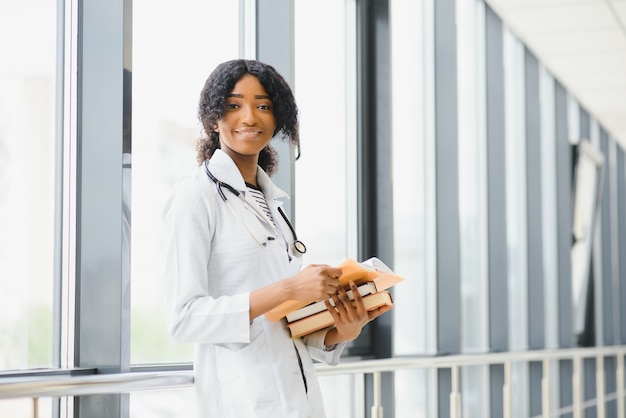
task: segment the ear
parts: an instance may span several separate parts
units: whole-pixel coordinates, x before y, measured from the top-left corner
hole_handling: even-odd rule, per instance
[[[219,132],[219,128],[217,124],[214,124],[213,127],[214,132]]]

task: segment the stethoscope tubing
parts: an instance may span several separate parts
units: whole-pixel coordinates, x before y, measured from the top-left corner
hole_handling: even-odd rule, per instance
[[[230,204],[222,188],[225,188],[242,201],[245,205],[249,207],[272,229],[275,234],[275,238],[281,235],[272,221],[263,213],[252,204],[236,189],[229,184],[217,179],[210,171],[208,167],[208,159],[204,163],[205,171],[210,180],[215,183],[218,194],[223,201],[229,208],[238,221],[242,224],[252,238],[261,246],[265,247],[266,243],[260,242],[234,210]],[[278,207],[278,211],[292,233],[294,240],[292,247],[292,252],[302,254],[306,253],[306,247],[302,241],[298,240],[297,235],[293,226],[282,209],[283,208]]]

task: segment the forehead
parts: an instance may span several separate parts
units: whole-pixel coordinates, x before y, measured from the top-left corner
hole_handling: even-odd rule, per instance
[[[268,96],[267,92],[260,82],[256,76],[249,74],[245,74],[236,82],[233,88],[230,93],[231,94],[243,95],[244,97],[247,95],[261,95]]]

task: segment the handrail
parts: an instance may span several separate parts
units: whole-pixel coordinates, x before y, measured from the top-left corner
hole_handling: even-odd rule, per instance
[[[102,374],[71,376],[19,377],[0,378],[0,399],[75,396],[97,394],[120,393],[152,389],[161,389],[192,386],[194,379],[192,370],[158,371]],[[433,357],[417,356],[398,357],[385,359],[354,361],[346,361],[336,366],[316,364],[316,371],[319,376],[326,376],[344,374],[389,372],[402,369],[421,368],[455,368],[466,366],[502,364],[506,367],[515,362],[543,362],[553,360],[570,360],[578,362],[585,358],[594,358],[617,357],[618,372],[623,376],[624,358],[626,354],[626,346],[613,346],[607,347],[548,350],[536,350],[521,352],[509,352],[437,356]],[[623,381],[617,380],[618,393],[624,393]],[[623,416],[623,405],[618,402],[619,416]]]
[[[624,397],[626,393],[624,382],[624,358],[626,354],[626,346],[607,347],[525,351],[427,357],[400,357],[376,360],[368,360],[351,363],[347,362],[336,366],[319,365],[316,372],[320,376],[328,376],[344,374],[373,374],[375,381],[380,378],[380,373],[412,368],[433,369],[448,368],[452,370],[452,387],[450,395],[450,417],[461,417],[461,394],[458,389],[458,368],[464,366],[482,366],[499,364],[504,366],[503,403],[503,418],[510,418],[512,414],[510,401],[511,391],[511,364],[518,362],[541,362],[544,375],[542,379],[542,417],[552,416],[552,412],[560,416],[564,413],[572,413],[575,418],[580,417],[583,410],[592,405],[598,407],[598,418],[606,418],[604,403],[609,400],[617,400],[617,418],[626,418]],[[556,411],[550,411],[550,395],[548,370],[550,361],[567,360],[572,361],[574,370],[572,380],[574,398],[572,405],[562,407]],[[596,379],[600,380],[597,399],[582,401],[582,383],[580,368],[584,358],[592,358],[596,360]],[[605,370],[603,366],[605,357],[616,357],[616,391],[610,395],[599,391],[604,385]],[[372,417],[383,417],[382,407],[376,407],[376,414],[372,407]],[[381,389],[374,387],[374,391]]]
[[[626,346],[614,346],[610,347],[584,348],[545,350],[535,350],[519,352],[506,352],[474,354],[427,356],[405,356],[384,359],[366,360],[351,362],[345,362],[335,366],[330,366],[323,364],[316,365],[317,376],[326,376],[353,373],[363,373],[384,372],[410,368],[451,368],[457,366],[472,366],[502,364],[520,362],[540,362],[544,360],[572,360],[576,358],[587,358],[626,355]]]
[[[194,383],[193,371],[168,371],[164,372],[139,372],[100,374],[81,376],[19,377],[4,378],[0,379],[0,399],[74,396],[98,394],[119,393],[152,389],[161,389],[190,386]]]

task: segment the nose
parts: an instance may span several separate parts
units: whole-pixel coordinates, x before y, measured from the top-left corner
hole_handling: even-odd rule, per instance
[[[256,112],[254,106],[250,105],[247,105],[242,107],[242,123],[246,124],[247,125],[255,125],[257,120],[256,116]]]

